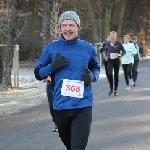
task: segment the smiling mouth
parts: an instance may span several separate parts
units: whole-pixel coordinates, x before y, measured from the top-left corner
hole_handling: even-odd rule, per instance
[[[68,32],[70,33],[65,33],[66,36],[68,36],[72,35],[72,32]]]

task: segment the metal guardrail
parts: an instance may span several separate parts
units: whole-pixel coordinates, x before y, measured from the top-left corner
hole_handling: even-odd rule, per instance
[[[7,46],[4,44],[0,44],[0,47]]]

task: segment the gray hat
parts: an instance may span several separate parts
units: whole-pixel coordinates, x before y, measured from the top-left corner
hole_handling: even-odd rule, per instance
[[[132,40],[134,40],[138,38],[136,36],[132,36]]]
[[[60,24],[65,20],[73,20],[80,28],[80,19],[76,12],[72,11],[68,11],[64,12],[60,17],[59,20],[59,24]]]

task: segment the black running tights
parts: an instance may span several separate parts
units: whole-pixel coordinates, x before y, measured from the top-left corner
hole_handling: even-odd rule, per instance
[[[107,65],[108,70],[108,74],[110,85],[110,90],[112,90],[113,92],[113,86],[114,88],[114,92],[115,91],[117,90],[118,86],[119,78],[118,74],[119,74],[120,61],[119,58],[115,59],[110,59],[109,57]],[[114,70],[114,86],[113,85],[113,68]]]
[[[126,85],[129,85],[129,79],[131,79],[132,65],[132,63],[128,64],[122,64],[122,67],[124,72],[124,76],[126,83]]]
[[[81,108],[65,110],[55,110],[56,123],[58,128],[59,135],[62,141],[68,150],[85,150],[88,141],[89,133],[90,135],[90,130],[92,119],[92,107],[89,107],[85,108]]]

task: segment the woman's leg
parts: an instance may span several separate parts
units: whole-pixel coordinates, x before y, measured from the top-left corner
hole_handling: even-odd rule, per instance
[[[124,76],[126,83],[127,87],[129,84],[128,75],[127,70],[128,64],[123,64],[122,67],[124,72]]]
[[[129,77],[129,79],[131,79],[132,67],[133,66],[131,62],[129,65],[128,63],[127,69],[127,73]]]
[[[110,91],[114,92],[113,91],[113,73],[112,75],[113,67],[113,62],[109,60],[108,60],[107,64],[108,76],[110,84]],[[110,94],[111,94],[111,93],[110,92]]]
[[[120,60],[119,59],[115,59],[117,60],[113,60],[115,61],[114,68],[114,74],[115,86],[114,91],[117,91],[118,87],[119,77],[119,72],[120,64]]]

